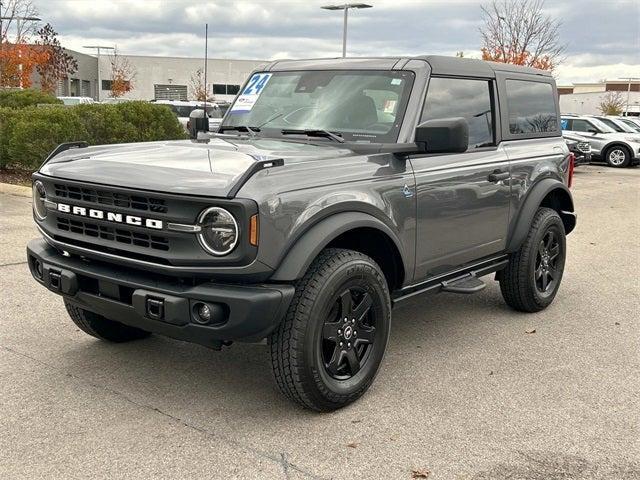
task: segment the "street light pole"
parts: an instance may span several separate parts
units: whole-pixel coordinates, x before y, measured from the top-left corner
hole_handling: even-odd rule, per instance
[[[115,50],[115,47],[105,46],[83,46],[83,48],[91,49],[95,49],[97,52],[97,81],[98,85],[97,86],[97,101],[100,102],[101,90],[102,90],[101,85],[101,66],[100,59],[101,49],[106,50]]]
[[[640,78],[636,77],[628,77],[624,78],[621,78],[621,80],[627,80],[628,82],[628,86],[626,103],[625,116],[628,116],[629,110],[630,100],[631,82],[635,80],[640,80]]]
[[[343,32],[342,53],[342,57],[345,58],[346,56],[347,33],[348,17],[348,9],[357,9],[372,8],[372,5],[361,3],[347,3],[349,4],[335,5],[326,5],[321,7],[322,9],[329,10],[343,10]]]

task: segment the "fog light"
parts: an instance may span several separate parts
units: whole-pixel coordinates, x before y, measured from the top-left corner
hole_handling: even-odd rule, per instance
[[[202,322],[203,323],[208,323],[211,321],[212,315],[211,309],[208,305],[204,304],[201,304],[197,309],[197,313],[199,318]]]
[[[35,260],[34,265],[35,270],[38,277],[38,278],[43,279],[43,269],[42,264],[39,260]]]

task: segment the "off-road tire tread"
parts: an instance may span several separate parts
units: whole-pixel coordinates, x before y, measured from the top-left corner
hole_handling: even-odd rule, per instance
[[[151,333],[134,327],[128,326],[116,321],[108,319],[97,314],[84,309],[65,299],[64,303],[67,311],[71,319],[78,328],[87,334],[101,340],[118,343],[141,339],[148,337]]]
[[[303,367],[296,353],[301,351],[300,347],[304,342],[304,335],[314,300],[328,277],[339,267],[350,261],[365,260],[385,289],[389,313],[391,309],[389,292],[384,275],[373,259],[357,251],[334,248],[329,248],[322,251],[310,266],[305,274],[295,285],[295,293],[285,317],[269,339],[272,369],[278,388],[286,397],[306,408],[317,411],[331,411],[354,401],[366,391],[373,380],[373,377],[356,391],[349,395],[339,395],[324,388],[319,378],[314,378],[316,387],[321,390],[326,401],[319,401],[310,396],[304,378]]]
[[[498,275],[501,292],[506,303],[515,310],[532,313],[540,311],[547,307],[549,303],[541,303],[534,293],[531,287],[529,266],[531,261],[536,261],[530,257],[537,254],[537,245],[533,245],[533,240],[541,226],[551,218],[556,217],[561,227],[563,225],[560,217],[556,211],[549,208],[541,207],[535,214],[527,236],[519,250],[512,254],[508,264]]]

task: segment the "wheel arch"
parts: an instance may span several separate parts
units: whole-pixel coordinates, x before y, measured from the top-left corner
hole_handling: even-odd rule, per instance
[[[507,246],[507,251],[512,252],[518,250],[525,239],[536,212],[541,207],[545,207],[550,208],[558,212],[563,222],[566,234],[570,233],[575,228],[576,222],[576,215],[574,211],[573,199],[569,190],[563,183],[553,179],[549,178],[542,180],[532,187],[530,192],[525,199],[511,232]]]
[[[325,218],[308,229],[293,245],[285,255],[282,261],[270,279],[271,281],[288,282],[297,280],[303,276],[312,262],[322,250],[328,247],[337,248],[345,248],[358,251],[371,257],[378,263],[386,277],[390,290],[400,287],[404,283],[408,269],[404,262],[405,258],[402,254],[401,244],[394,232],[384,223],[371,215],[360,212],[340,212]]]

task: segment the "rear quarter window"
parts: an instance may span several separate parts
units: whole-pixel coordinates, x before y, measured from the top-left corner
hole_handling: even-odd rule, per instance
[[[554,91],[551,84],[547,83],[523,80],[515,80],[507,79],[506,84],[507,104],[509,128],[510,133],[516,135],[532,135],[557,132],[559,128]]]

